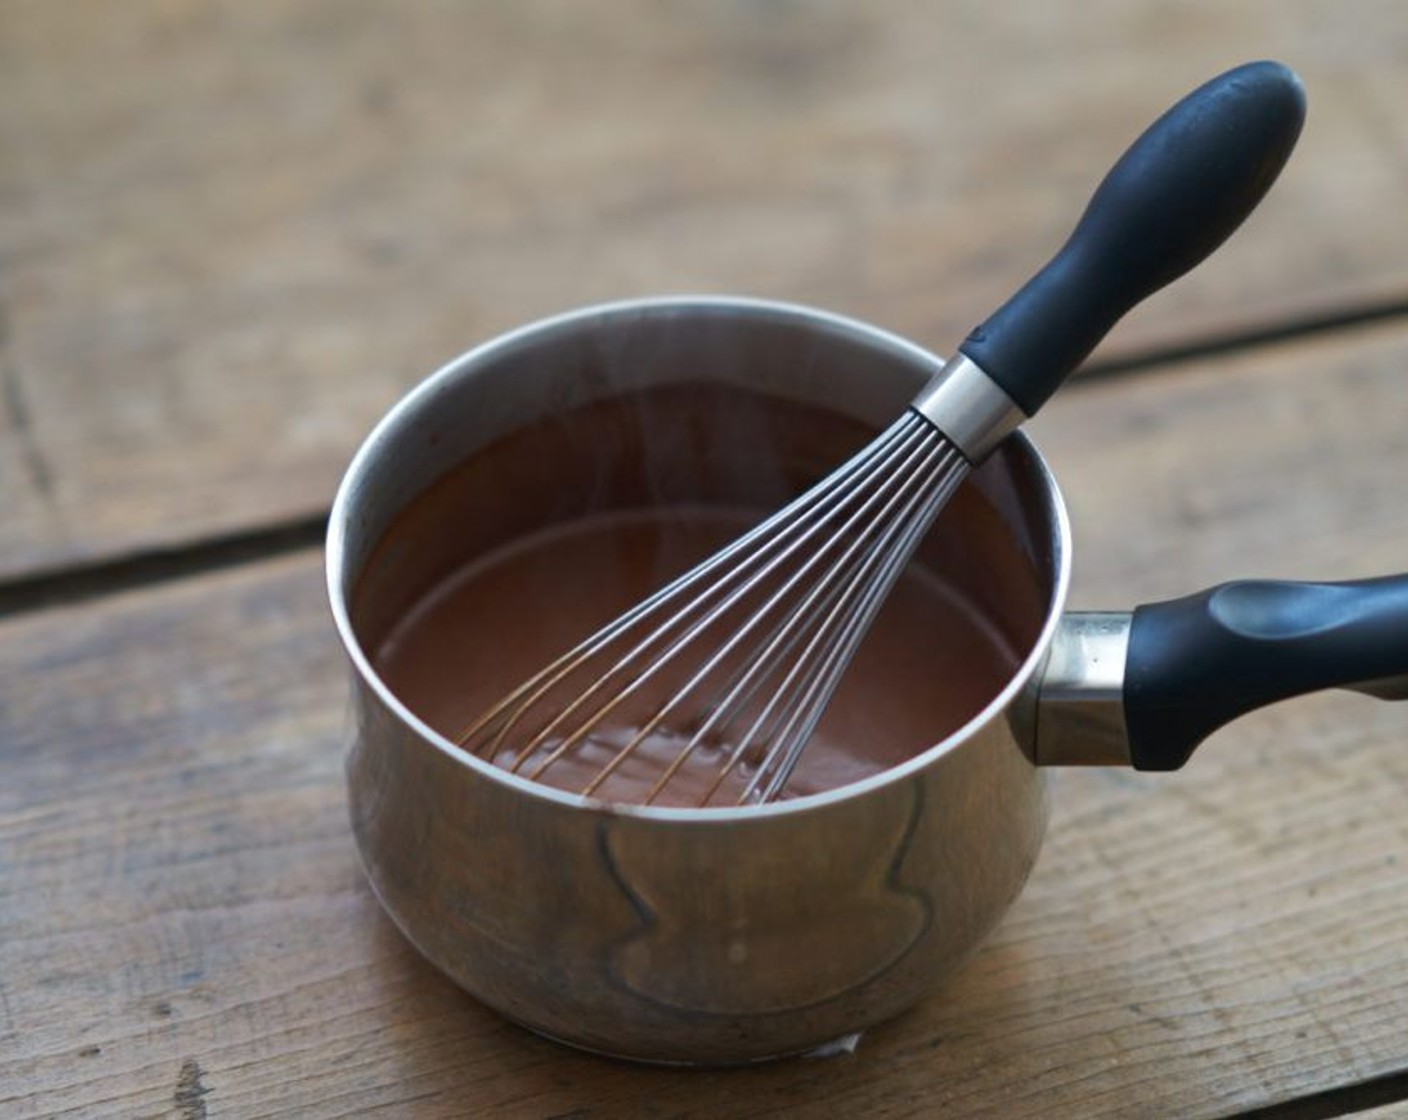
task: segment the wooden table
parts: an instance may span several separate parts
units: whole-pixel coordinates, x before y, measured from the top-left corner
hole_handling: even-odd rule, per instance
[[[728,290],[827,305],[945,349],[1059,242],[1098,173],[1163,105],[1224,66],[1259,55],[1284,58],[1306,78],[1312,110],[1300,151],[1265,207],[1215,260],[1122,323],[1085,377],[1031,426],[1069,494],[1078,545],[1075,606],[1122,606],[1239,575],[1349,579],[1408,567],[1408,5],[1365,2],[1015,3],[419,3],[4,0],[0,23],[0,1112],[7,1116],[1224,1116],[1402,1115],[1408,1092],[1408,709],[1344,693],[1303,699],[1251,716],[1217,735],[1185,772],[1161,778],[1098,770],[1055,774],[1053,830],[1029,888],[994,937],[948,988],[839,1057],[721,1073],[638,1069],[573,1053],[506,1024],[443,981],[396,933],[363,884],[347,826],[341,773],[346,681],[320,586],[320,524],[349,453],[381,411],[438,362],[505,326],[596,299],[675,290]]]

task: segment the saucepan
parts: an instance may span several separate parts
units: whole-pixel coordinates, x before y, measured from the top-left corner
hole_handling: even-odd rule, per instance
[[[1180,766],[1200,740],[1240,712],[1311,689],[1346,686],[1400,699],[1408,695],[1408,577],[1343,584],[1235,583],[1124,613],[1065,612],[1072,543],[1061,495],[1035,444],[1015,434],[970,479],[916,557],[981,611],[1013,652],[1012,669],[967,723],[883,772],[847,786],[768,805],[706,810],[612,805],[539,785],[472,758],[411,710],[380,677],[371,652],[391,621],[439,578],[509,539],[617,502],[588,419],[602,402],[624,401],[625,432],[647,475],[661,458],[675,487],[626,488],[638,500],[774,504],[832,467],[840,454],[888,422],[942,364],[933,353],[884,330],[819,310],[743,298],[654,299],[591,308],[528,326],[466,353],[412,390],[375,429],[350,466],[331,513],[326,572],[335,622],[351,662],[354,724],[347,768],[353,831],[369,880],[387,913],[427,959],[482,1002],[538,1032],[596,1052],[653,1062],[727,1064],[802,1052],[891,1017],[938,987],[1000,920],[1033,868],[1047,822],[1045,766],[1096,763],[1160,770]],[[775,470],[682,470],[681,456],[753,458],[773,418],[807,416]],[[517,435],[539,441],[554,470],[494,481],[463,466]],[[652,394],[705,391],[715,403],[692,418],[698,439],[662,437]]]

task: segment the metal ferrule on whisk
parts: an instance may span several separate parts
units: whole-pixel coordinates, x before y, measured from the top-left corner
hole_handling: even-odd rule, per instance
[[[1014,430],[1028,418],[1021,409],[980,365],[960,353],[948,361],[931,379],[911,403],[910,407],[939,429],[972,465],[979,465]]]

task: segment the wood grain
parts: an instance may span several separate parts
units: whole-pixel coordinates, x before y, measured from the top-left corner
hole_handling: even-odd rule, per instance
[[[1053,832],[1029,888],[991,941],[945,990],[896,1022],[866,1033],[854,1054],[728,1072],[647,1070],[578,1055],[499,1021],[423,965],[382,915],[361,879],[344,815],[340,759],[344,712],[342,662],[326,614],[317,555],[304,554],[0,623],[0,1110],[11,1116],[753,1116],[1220,1116],[1404,1070],[1402,1023],[1408,1018],[1408,818],[1408,708],[1341,694],[1302,699],[1253,716],[1216,735],[1183,774],[1156,777],[1104,770],[1055,774]],[[1384,442],[1404,407],[1408,330],[1383,328],[1119,383],[1091,384],[1051,410],[1042,433],[1077,508],[1080,580],[1117,602],[1227,574],[1224,568],[1327,577],[1389,568],[1408,553],[1408,526],[1399,491],[1404,445]]]
[[[312,0],[257,4],[156,0],[19,3],[0,5],[0,246],[4,264],[0,413],[0,577],[256,528],[321,512],[356,441],[400,392],[447,357],[508,326],[589,301],[680,290],[728,290],[829,305],[947,349],[1059,243],[1101,170],[1154,114],[1205,76],[1246,57],[1281,56],[1305,74],[1313,107],[1299,155],[1266,207],[1220,258],[1119,328],[1112,355],[1408,299],[1408,143],[1408,8],[1375,0],[1138,5],[1102,0],[1065,13],[1045,3],[771,3],[463,4]]]

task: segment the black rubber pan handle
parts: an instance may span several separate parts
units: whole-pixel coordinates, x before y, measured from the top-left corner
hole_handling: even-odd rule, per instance
[[[1242,65],[1206,83],[1172,107],[1142,134],[1103,180],[1067,243],[1042,270],[966,338],[959,350],[985,370],[1030,417],[1131,307],[1201,262],[1237,228],[1261,200],[1288,159],[1302,127],[1305,110],[1304,90],[1294,73],[1279,63],[1264,61]]]
[[[1354,582],[1316,583],[1249,581],[1228,583],[1187,597],[1136,608],[1131,625],[1124,683],[1124,705],[1132,762],[1138,770],[1177,770],[1206,736],[1235,717],[1275,701],[1325,688],[1345,687],[1408,699],[1408,574]]]

